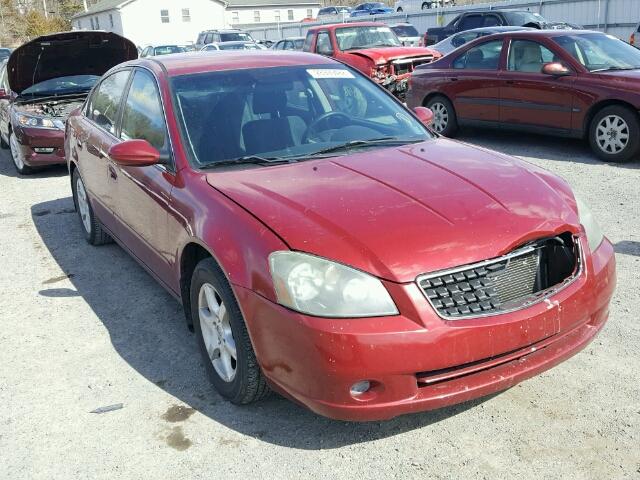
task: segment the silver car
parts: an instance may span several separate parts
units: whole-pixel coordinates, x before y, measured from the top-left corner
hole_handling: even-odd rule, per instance
[[[404,46],[419,46],[421,36],[417,29],[413,25],[409,23],[401,23],[389,25],[390,29],[393,31]]]
[[[200,51],[209,51],[232,50],[261,50],[266,48],[258,44],[253,42],[237,41],[230,41],[228,42],[216,42],[208,44],[202,47]]]
[[[534,30],[533,28],[518,26],[497,26],[493,27],[484,27],[463,31],[453,35],[429,47],[439,52],[443,55],[447,54],[458,48],[468,42],[480,37],[502,32],[528,30]]]

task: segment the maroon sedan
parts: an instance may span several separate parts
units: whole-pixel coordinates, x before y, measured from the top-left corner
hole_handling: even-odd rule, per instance
[[[212,383],[223,397],[241,405],[260,399],[272,388],[321,414],[349,420],[382,419],[457,403],[507,388],[563,361],[587,345],[606,322],[615,281],[613,247],[599,229],[588,209],[559,177],[512,158],[434,136],[418,118],[428,123],[431,113],[422,108],[414,114],[359,72],[334,60],[301,52],[220,53],[158,57],[122,64],[104,75],[82,109],[72,114],[67,124],[66,148],[73,195],[85,237],[94,246],[114,239],[137,259],[184,307],[187,322],[194,330]]]
[[[65,163],[65,155],[63,147],[65,121],[70,112],[80,106],[101,75],[118,63],[137,58],[137,50],[132,42],[114,33],[91,31],[73,31],[38,37],[15,50],[0,71],[0,147],[11,149],[11,157],[18,173],[25,175],[42,166]]]
[[[640,148],[640,51],[611,36],[592,31],[537,31],[533,30],[493,35],[471,42],[434,63],[420,66],[414,73],[407,99],[408,106],[429,106],[435,114],[434,130],[451,137],[461,125],[489,126],[588,139],[595,154],[604,161],[625,162],[635,158]]]

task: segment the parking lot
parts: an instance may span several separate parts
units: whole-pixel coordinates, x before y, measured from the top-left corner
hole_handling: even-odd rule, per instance
[[[366,424],[336,422],[316,415],[276,395],[254,406],[240,408],[223,401],[209,384],[192,334],[186,328],[181,307],[133,260],[117,246],[91,247],[84,241],[70,195],[69,181],[64,168],[54,168],[30,177],[17,178],[6,150],[0,151],[0,293],[2,328],[0,335],[0,479],[169,478],[419,478],[640,478],[640,354],[640,162],[612,166],[595,160],[587,146],[579,141],[477,130],[464,131],[460,140],[519,156],[564,177],[586,200],[617,251],[618,285],[608,324],[594,342],[574,358],[543,374],[498,395],[437,411]],[[124,408],[101,414],[89,413],[97,408],[122,403]]]

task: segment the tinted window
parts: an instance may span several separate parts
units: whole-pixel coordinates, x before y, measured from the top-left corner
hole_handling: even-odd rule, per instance
[[[124,70],[113,74],[102,81],[92,96],[90,107],[89,118],[106,130],[115,135],[117,114],[129,76],[130,71]]]
[[[253,42],[253,38],[249,34],[242,32],[231,32],[227,33],[220,33],[220,42],[239,41],[244,41]]]
[[[483,15],[468,15],[461,20],[460,27],[461,30],[467,30],[482,27],[483,25]]]
[[[303,47],[304,40],[302,39],[297,39],[293,41],[294,44],[294,48],[297,50],[301,50]]]
[[[511,44],[508,60],[508,70],[514,71],[536,73],[541,73],[542,66],[546,63],[553,62],[556,56],[548,49],[542,45],[536,42],[525,40],[514,40]]]
[[[498,26],[502,23],[498,17],[494,15],[486,15],[483,24],[484,27],[489,27]]]
[[[495,40],[471,48],[455,60],[453,64],[453,68],[464,69],[493,70],[498,69],[503,40]]]
[[[121,134],[122,140],[139,139],[146,140],[160,151],[166,150],[166,130],[163,112],[159,95],[154,78],[147,72],[138,69],[134,75],[123,111]]]
[[[391,28],[397,36],[402,37],[419,37],[419,32],[411,25],[398,25]]]

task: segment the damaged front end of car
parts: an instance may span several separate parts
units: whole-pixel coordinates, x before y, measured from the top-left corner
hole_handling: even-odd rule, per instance
[[[404,102],[409,86],[409,79],[412,73],[418,65],[430,63],[440,58],[432,55],[425,55],[425,56],[405,58],[397,58],[382,64],[378,64],[373,67],[370,75],[373,81],[386,89],[400,100]]]

